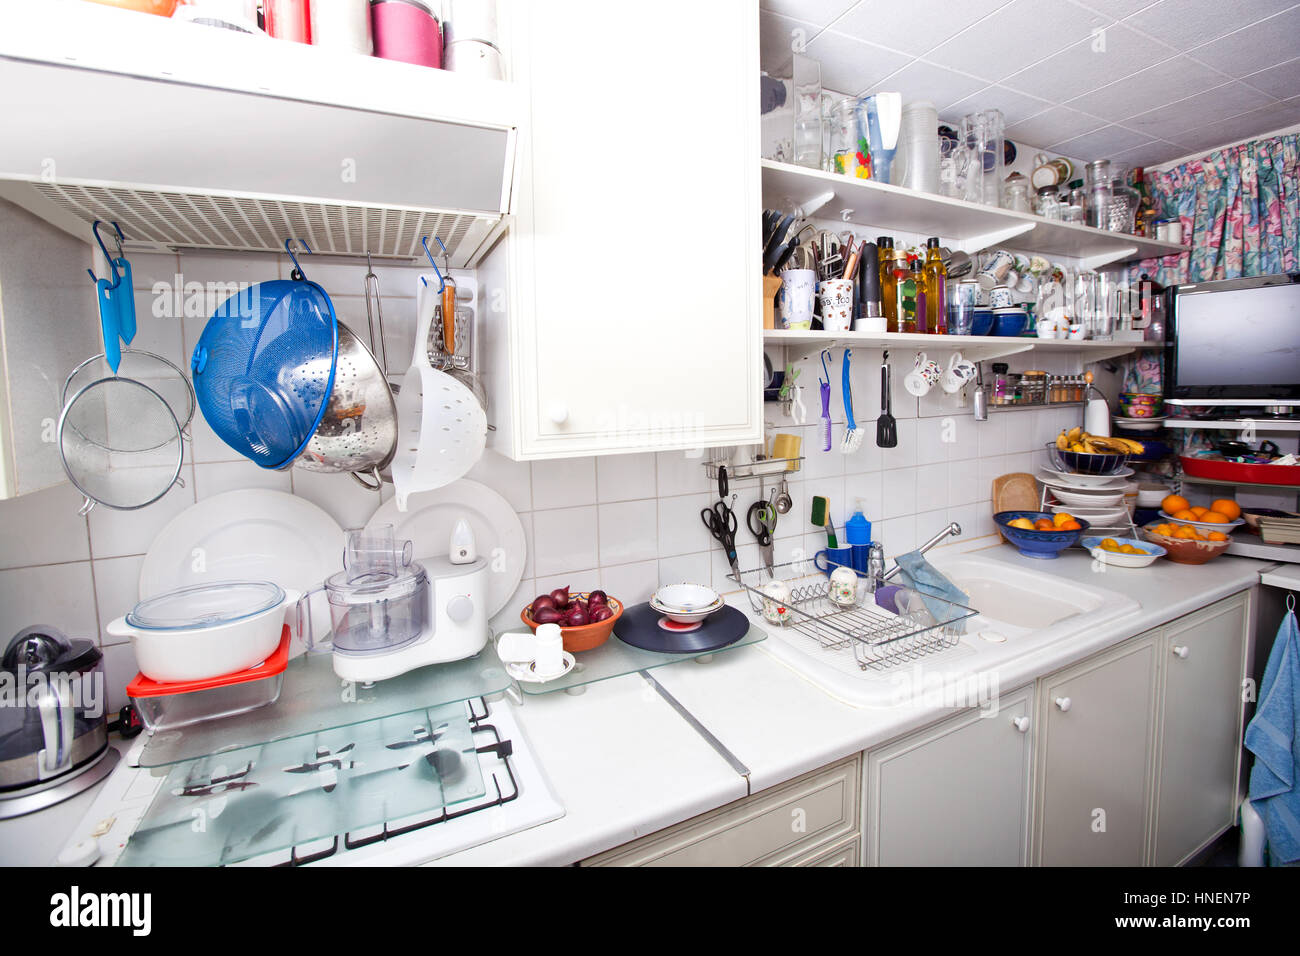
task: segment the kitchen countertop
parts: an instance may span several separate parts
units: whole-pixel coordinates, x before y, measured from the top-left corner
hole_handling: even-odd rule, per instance
[[[655,669],[653,677],[750,770],[747,783],[636,674],[592,686],[585,695],[530,697],[517,714],[566,814],[564,818],[437,861],[453,865],[569,864],[790,779],[944,718],[957,710],[926,700],[884,708],[858,708],[835,699],[773,656],[762,644],[730,654],[720,653],[705,665],[690,661]],[[1268,562],[1226,556],[1201,567],[1159,562],[1145,569],[1108,568],[1100,581],[1091,556],[1076,551],[1049,562],[1022,557],[1008,546],[997,545],[973,554],[1113,590],[1136,599],[1141,609],[1088,632],[1028,654],[997,670],[997,690],[1007,692],[1112,645],[1254,585]]]

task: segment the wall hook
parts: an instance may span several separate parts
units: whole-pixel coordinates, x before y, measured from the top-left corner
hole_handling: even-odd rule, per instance
[[[284,246],[287,253],[291,258],[294,267],[291,273],[291,278],[296,281],[303,281],[307,279],[301,268],[297,258],[294,254],[292,244],[296,241],[307,254],[313,254],[311,248],[304,240],[300,239],[296,240],[289,238],[284,241]]]
[[[446,284],[445,278],[428,246],[428,237],[426,236],[421,238],[421,243],[425,252],[439,279],[439,295],[444,291]],[[435,236],[435,239],[443,249],[445,254],[446,248],[439,236]],[[424,285],[428,285],[426,277],[421,276],[421,281]]]
[[[110,223],[115,231],[115,241],[117,248],[117,257],[110,254],[99,232],[99,227],[106,224],[103,220],[96,220],[91,227],[94,237],[109,266],[112,277],[111,288],[116,289],[120,282],[121,276],[114,263],[115,258],[120,259],[124,258],[124,251],[123,246],[124,234],[116,221]],[[87,270],[93,282],[98,282],[97,278],[92,269]]]

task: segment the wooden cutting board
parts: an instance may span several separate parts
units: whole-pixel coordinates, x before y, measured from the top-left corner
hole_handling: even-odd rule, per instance
[[[992,510],[993,514],[1005,511],[1039,511],[1041,502],[1040,491],[1036,480],[1033,475],[1026,473],[1011,473],[995,478],[992,484]]]

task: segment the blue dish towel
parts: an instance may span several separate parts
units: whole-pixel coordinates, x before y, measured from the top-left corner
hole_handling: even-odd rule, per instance
[[[1249,780],[1249,799],[1264,821],[1271,861],[1275,864],[1293,864],[1300,861],[1300,632],[1294,612],[1288,612],[1280,628],[1261,683],[1258,710],[1245,731],[1245,746],[1256,757]]]
[[[945,623],[964,611],[950,607],[948,603],[969,606],[969,596],[931,565],[921,552],[914,551],[900,556],[896,560],[900,570],[899,576],[906,585],[918,591],[936,622]],[[966,621],[962,620],[950,626],[959,633],[965,633]]]

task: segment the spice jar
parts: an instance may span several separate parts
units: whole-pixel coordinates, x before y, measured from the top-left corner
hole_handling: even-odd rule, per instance
[[[992,405],[1004,405],[1008,403],[1009,393],[1009,385],[1007,373],[1009,368],[1008,363],[993,363],[992,368],[994,375],[992,394]]]

